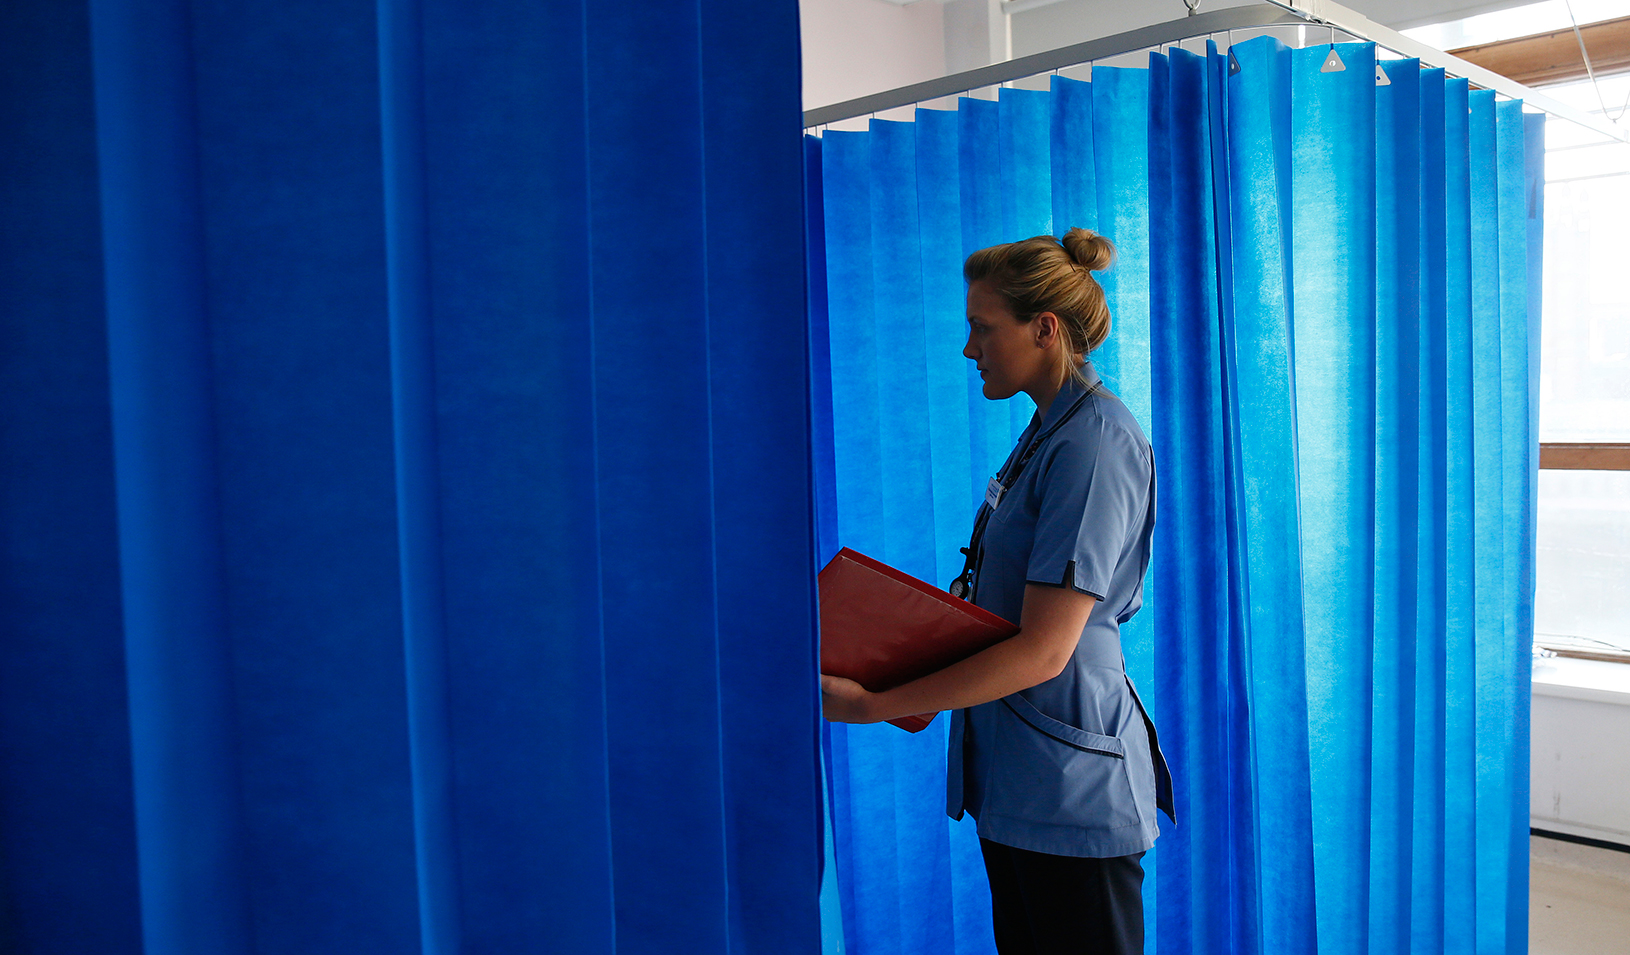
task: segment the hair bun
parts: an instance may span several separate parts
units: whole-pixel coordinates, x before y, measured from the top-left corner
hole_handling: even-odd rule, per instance
[[[1091,271],[1101,271],[1107,269],[1113,261],[1115,253],[1114,245],[1106,238],[1086,229],[1077,227],[1069,229],[1061,239],[1062,246],[1077,264]]]

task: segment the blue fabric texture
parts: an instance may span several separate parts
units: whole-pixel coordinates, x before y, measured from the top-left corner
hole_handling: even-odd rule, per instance
[[[1144,859],[1149,952],[1522,952],[1526,945],[1526,695],[1532,603],[1538,238],[1539,124],[1510,103],[1406,59],[1381,63],[1392,83],[1377,87],[1373,46],[1337,44],[1345,70],[1321,72],[1328,46],[1298,50],[1262,37],[1221,52],[1153,54],[1147,69],[1095,68],[1090,83],[1055,77],[1050,91],[1014,90],[862,131],[828,132],[815,152],[824,211],[827,311],[811,316],[829,347],[836,540],[944,585],[955,573],[984,483],[1010,451],[1031,412],[984,401],[965,358],[956,262],[982,246],[1081,225],[1115,241],[1120,261],[1101,277],[1116,324],[1093,364],[1149,438],[1160,477],[1151,563],[1140,612],[1119,630],[1127,667],[1155,721],[1176,783],[1177,818]],[[969,823],[940,820],[923,780],[939,780],[945,735],[937,723],[913,737],[886,726],[832,727],[828,754],[840,905],[850,950],[896,954],[993,951]],[[916,127],[916,175],[895,171],[905,126]],[[961,379],[965,405],[949,399]]]
[[[811,491],[796,5],[703,1],[662,6],[365,0],[248,5],[199,0],[21,0],[0,12],[0,459],[0,951],[38,953],[171,953],[818,952],[822,847]]]

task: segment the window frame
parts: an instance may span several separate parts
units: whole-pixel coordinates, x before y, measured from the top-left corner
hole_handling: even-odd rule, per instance
[[[1539,470],[1567,470],[1630,471],[1630,443],[1541,442],[1540,447]],[[1584,649],[1547,643],[1536,634],[1533,639],[1533,646],[1550,656],[1630,664],[1630,651]]]
[[[1539,470],[1630,470],[1630,443],[1598,443],[1546,442],[1540,444]]]

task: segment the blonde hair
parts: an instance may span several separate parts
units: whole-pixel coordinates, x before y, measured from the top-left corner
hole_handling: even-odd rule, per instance
[[[969,284],[983,280],[1005,299],[1018,322],[1025,325],[1046,311],[1058,316],[1065,345],[1065,372],[1084,383],[1083,364],[1085,357],[1107,339],[1112,324],[1103,289],[1090,273],[1107,269],[1114,260],[1115,248],[1107,238],[1082,228],[1070,228],[1061,239],[1046,235],[980,249],[967,257],[963,275]]]

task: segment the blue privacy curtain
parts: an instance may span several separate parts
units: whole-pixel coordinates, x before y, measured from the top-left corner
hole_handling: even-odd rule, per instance
[[[1150,433],[1158,463],[1160,516],[1145,609],[1123,633],[1129,669],[1145,693],[1176,779],[1178,819],[1144,860],[1150,952],[1518,952],[1526,950],[1527,731],[1532,555],[1539,125],[1514,103],[1408,60],[1386,62],[1380,84],[1372,45],[1338,45],[1345,70],[1321,72],[1329,47],[1294,50],[1263,37],[1224,53],[1152,55],[1148,69],[1096,69],[1090,83],[1055,77],[1049,91],[1002,89],[999,97],[809,140],[813,203],[823,231],[826,282],[811,311],[831,368],[816,395],[830,413],[828,466],[817,471],[824,557],[841,542],[944,586],[956,573],[979,494],[1032,412],[1023,398],[987,403],[965,359],[961,257],[984,245],[1083,225],[1111,237],[1121,256],[1103,280],[1116,324],[1095,365]],[[992,951],[985,881],[971,824],[943,817],[944,719],[915,737],[886,726],[831,727],[827,741],[839,903],[850,950],[863,955]]]
[[[796,5],[711,1],[655,5],[429,1],[17,0],[0,13],[0,896],[0,951],[185,955],[416,953],[798,953],[818,950],[821,843],[801,220]]]

